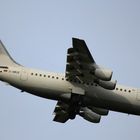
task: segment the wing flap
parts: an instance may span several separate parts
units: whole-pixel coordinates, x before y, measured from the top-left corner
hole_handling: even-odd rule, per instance
[[[68,104],[66,104],[60,101],[59,100],[55,108],[54,113],[55,116],[53,120],[54,121],[62,123],[65,123],[69,118],[68,108],[69,108]]]
[[[65,112],[61,112],[58,114],[56,114],[53,120],[53,121],[57,122],[64,123],[69,119],[69,115]]]

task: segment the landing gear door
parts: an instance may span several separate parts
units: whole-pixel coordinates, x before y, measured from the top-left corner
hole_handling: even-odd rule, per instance
[[[28,79],[28,73],[24,70],[20,72],[22,73],[21,74],[20,79],[23,81],[27,81]]]
[[[80,95],[85,95],[85,90],[81,89],[83,88],[77,87],[73,87],[72,89],[72,93]]]

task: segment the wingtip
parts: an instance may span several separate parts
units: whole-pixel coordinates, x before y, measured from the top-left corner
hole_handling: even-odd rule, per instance
[[[75,40],[80,40],[78,38],[72,37],[73,42]]]
[[[2,41],[1,40],[0,38],[0,44],[3,45]]]
[[[84,40],[80,38],[72,37],[72,41],[74,42],[75,41],[82,41],[83,43]]]
[[[72,37],[72,40],[82,40],[76,37]]]

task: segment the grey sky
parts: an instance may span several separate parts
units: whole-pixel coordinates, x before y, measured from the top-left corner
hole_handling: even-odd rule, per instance
[[[71,47],[71,38],[74,37],[85,39],[90,50],[98,64],[100,64],[110,68],[114,71],[114,79],[118,79],[118,83],[140,87],[140,54],[140,0],[72,0],[68,1],[60,0],[0,0],[0,37],[11,54],[17,61],[25,66],[59,72],[65,72],[67,47]],[[52,115],[56,102],[36,97],[26,93],[22,93],[18,90],[0,82],[0,140],[27,140],[31,139],[38,140],[54,139],[69,140],[76,139],[81,140],[90,139],[94,139],[98,140],[102,139],[115,140],[122,139],[133,140],[131,139],[139,140],[140,136],[139,130],[140,128],[140,116],[129,116],[125,114],[110,112],[109,116],[103,117],[100,124],[93,124],[86,121],[79,117],[77,117],[74,121],[70,121],[65,124],[59,124],[52,121],[54,115]]]

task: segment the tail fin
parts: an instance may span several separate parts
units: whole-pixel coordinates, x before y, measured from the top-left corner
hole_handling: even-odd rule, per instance
[[[19,64],[15,62],[6,49],[1,40],[0,41],[0,66],[19,66]]]

